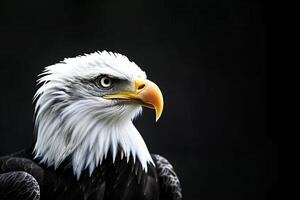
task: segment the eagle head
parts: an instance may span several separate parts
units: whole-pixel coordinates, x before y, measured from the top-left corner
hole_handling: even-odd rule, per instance
[[[73,58],[69,58],[56,64],[46,67],[38,82],[40,86],[34,97],[35,105],[35,128],[37,135],[37,139],[34,150],[35,157],[40,159],[40,161],[50,166],[58,167],[66,158],[70,158],[74,173],[78,178],[84,169],[88,169],[91,174],[96,167],[101,164],[109,152],[112,156],[114,162],[118,151],[120,151],[120,155],[128,160],[131,156],[135,162],[136,158],[140,163],[145,171],[147,171],[147,164],[154,164],[144,141],[132,122],[133,119],[140,114],[143,106],[155,109],[157,121],[160,117],[163,109],[163,98],[160,90],[156,84],[147,79],[145,72],[140,69],[137,65],[126,57],[120,54],[103,51]]]

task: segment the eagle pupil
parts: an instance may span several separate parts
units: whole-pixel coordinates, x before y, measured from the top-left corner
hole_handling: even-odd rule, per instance
[[[110,80],[106,78],[105,80],[104,78],[104,84],[107,85],[110,83]]]

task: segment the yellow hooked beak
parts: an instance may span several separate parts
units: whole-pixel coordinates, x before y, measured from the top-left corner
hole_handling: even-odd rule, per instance
[[[106,95],[102,98],[109,99],[120,99],[129,100],[135,103],[141,104],[143,106],[150,108],[155,109],[156,115],[156,120],[157,122],[162,113],[163,109],[163,97],[161,92],[159,88],[156,84],[149,80],[136,80],[135,82],[135,86],[134,91],[124,91],[114,94],[110,95]]]

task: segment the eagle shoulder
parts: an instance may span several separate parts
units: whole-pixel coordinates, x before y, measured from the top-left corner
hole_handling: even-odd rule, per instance
[[[35,178],[33,176],[26,172],[22,171],[16,171],[12,172],[9,172],[0,174],[0,199],[7,199],[16,200],[20,199],[27,200],[39,200],[40,198],[40,190],[39,185]]]
[[[175,172],[173,167],[166,158],[156,154],[152,154],[153,159],[156,165],[156,169],[157,171],[160,188],[160,199],[175,200],[181,200],[182,198],[182,191],[181,187],[180,182],[176,173]]]

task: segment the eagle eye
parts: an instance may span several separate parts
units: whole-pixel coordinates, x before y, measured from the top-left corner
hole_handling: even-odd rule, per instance
[[[112,87],[113,85],[114,80],[110,77],[106,76],[101,76],[96,79],[96,84],[98,87],[108,89]]]

